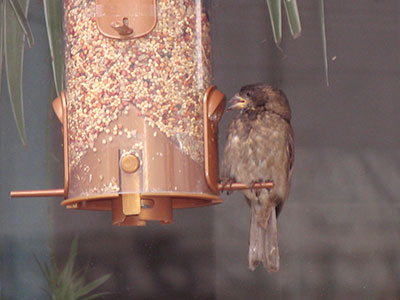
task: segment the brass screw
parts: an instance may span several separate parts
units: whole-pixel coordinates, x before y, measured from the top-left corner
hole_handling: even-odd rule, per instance
[[[139,159],[135,155],[131,154],[126,154],[128,155],[123,156],[121,160],[121,167],[124,172],[129,173],[133,173],[137,171],[140,165]]]

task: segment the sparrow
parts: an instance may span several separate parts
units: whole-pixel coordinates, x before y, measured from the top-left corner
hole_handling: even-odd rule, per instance
[[[285,202],[288,197],[293,169],[294,157],[294,140],[293,131],[290,123],[291,119],[291,112],[289,103],[283,91],[276,89],[264,83],[243,86],[230,100],[228,110],[239,110],[239,112],[230,123],[221,163],[221,173],[223,181],[238,182],[244,183],[250,188],[242,191],[250,207],[251,214],[248,257],[249,269],[254,270],[261,261],[265,268],[271,272],[278,271],[280,263],[277,230],[277,218]],[[269,189],[253,189],[253,184],[259,182],[273,182],[273,187]]]

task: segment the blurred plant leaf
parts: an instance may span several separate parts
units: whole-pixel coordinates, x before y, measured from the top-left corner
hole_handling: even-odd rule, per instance
[[[80,295],[83,296],[91,292],[104,283],[111,277],[111,274],[107,274],[89,283],[83,287],[80,291]],[[91,296],[85,298],[82,300],[86,299],[86,300],[98,298],[99,297],[107,294],[109,293],[98,293]]]
[[[275,44],[279,47],[282,39],[281,0],[266,0],[268,6],[270,18],[272,26]],[[284,2],[289,25],[292,37],[297,39],[301,34],[302,30],[300,17],[298,8],[297,4],[297,0],[283,0]],[[329,74],[327,54],[327,45],[326,38],[325,21],[324,4],[324,0],[319,0],[320,10],[321,29],[322,35],[323,51],[325,74],[325,78],[327,86],[329,86],[329,79],[328,74]]]
[[[328,67],[327,50],[326,34],[325,25],[325,17],[324,0],[321,0],[319,1],[320,5],[320,12],[321,28],[322,38],[323,50],[323,54],[325,73],[325,78],[327,86],[329,86],[329,71]]]
[[[2,0],[0,0],[0,94],[1,96],[2,78],[3,63],[4,51],[4,35],[5,31],[4,26],[4,18],[5,20],[4,13],[4,1]]]
[[[57,95],[58,97],[63,89],[63,76],[64,72],[63,70],[64,66],[63,57],[63,38],[62,15],[62,1],[56,0],[43,0],[46,25],[52,62],[53,76]]]
[[[3,0],[4,8],[4,33],[5,37],[4,42],[6,75],[9,95],[14,116],[21,139],[23,144],[26,145],[26,139],[24,115],[23,102],[22,80],[23,74],[24,33],[17,19],[9,1]],[[29,0],[20,0],[21,7],[23,8],[25,15],[27,15],[29,3]]]
[[[267,0],[271,23],[273,31],[274,39],[276,45],[279,45],[281,41],[282,37],[282,33],[281,4],[281,0]]]
[[[32,32],[26,17],[27,13],[27,8],[25,13],[24,11],[20,4],[18,0],[8,0],[11,6],[20,25],[27,39],[28,45],[31,49],[34,43],[34,40]]]
[[[43,275],[47,282],[48,286],[48,290],[45,290],[49,298],[53,300],[86,300],[95,299],[107,294],[109,293],[99,293],[82,298],[104,283],[110,278],[110,274],[105,275],[85,285],[88,266],[82,271],[73,273],[73,271],[77,254],[78,244],[78,239],[74,237],[70,250],[69,256],[63,269],[60,271],[53,257],[51,260],[51,266],[48,266],[46,263],[42,265],[36,257],[35,258]]]
[[[301,35],[301,31],[302,31],[300,18],[298,9],[297,2],[296,0],[284,0],[284,2],[288,19],[291,35],[295,38],[299,37]]]

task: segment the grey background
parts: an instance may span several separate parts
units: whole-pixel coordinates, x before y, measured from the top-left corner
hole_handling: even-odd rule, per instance
[[[214,0],[212,4],[212,17],[214,82],[229,97],[244,84],[262,81],[269,82],[283,89],[289,98],[292,108],[296,150],[295,171],[290,198],[278,221],[281,258],[281,272],[271,275],[260,268],[253,272],[247,270],[247,245],[249,221],[249,211],[239,192],[224,198],[224,203],[216,207],[175,211],[173,225],[150,224],[144,228],[112,228],[110,214],[97,212],[68,211],[59,206],[60,199],[10,199],[8,194],[11,189],[53,188],[62,186],[62,155],[60,126],[51,110],[50,61],[41,2],[32,2],[29,17],[37,43],[25,53],[25,101],[28,147],[24,148],[19,142],[3,80],[0,110],[0,299],[45,299],[42,289],[45,285],[33,255],[45,262],[53,252],[60,263],[65,261],[72,238],[80,234],[78,265],[90,264],[89,278],[93,279],[105,273],[112,273],[112,277],[100,290],[112,292],[106,299],[400,299],[400,187],[399,117],[400,107],[399,94],[400,4],[396,0],[326,1],[326,21],[330,74],[330,87],[325,86],[318,2],[298,0],[304,33],[298,40],[292,40],[284,17],[283,53],[274,46],[265,0]],[[227,124],[234,114],[226,113],[220,127],[220,146],[224,141]]]

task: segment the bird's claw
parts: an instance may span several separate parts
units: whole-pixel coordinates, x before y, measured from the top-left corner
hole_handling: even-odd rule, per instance
[[[256,189],[254,188],[257,183],[264,183],[273,182],[270,180],[260,180],[256,181],[251,181],[250,188],[251,192],[254,192],[257,198],[258,197],[259,197],[263,188],[258,188]],[[265,188],[268,190],[269,192],[269,188]]]
[[[226,186],[229,185],[229,189],[226,190],[227,195],[230,195],[232,192],[232,184],[236,181],[232,178],[224,178],[220,180],[221,186],[222,184],[221,192],[223,193]]]
[[[262,189],[258,188],[257,189],[253,188],[255,187],[255,184],[262,182],[260,181],[251,181],[250,186],[250,190],[253,194],[254,191],[256,197],[259,197]]]

